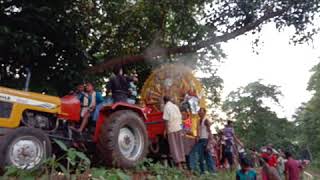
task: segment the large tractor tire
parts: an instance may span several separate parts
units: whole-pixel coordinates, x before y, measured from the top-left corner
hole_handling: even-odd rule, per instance
[[[50,157],[52,152],[52,148],[50,140],[46,134],[42,131],[38,129],[26,127],[22,127],[16,129],[5,135],[2,139],[0,143],[0,168],[7,166],[16,166],[17,168],[29,170],[34,169],[40,168],[40,167],[45,160]]]
[[[145,158],[147,153],[148,145],[147,131],[142,119],[139,115],[129,110],[121,110],[113,113],[107,118],[101,128],[101,133],[97,145],[98,152],[103,159],[105,164],[108,166],[123,168],[131,168],[135,166]]]

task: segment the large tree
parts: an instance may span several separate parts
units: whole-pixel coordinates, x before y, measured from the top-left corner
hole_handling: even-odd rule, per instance
[[[32,89],[38,90],[45,87],[49,89],[59,89],[63,92],[72,85],[67,82],[80,81],[82,76],[81,70],[87,68],[90,61],[90,57],[86,55],[86,50],[87,44],[85,40],[89,32],[88,27],[86,9],[88,5],[86,1],[78,1],[58,0],[54,1],[32,0],[5,0],[0,2],[0,77],[2,85],[19,88],[23,87],[23,81],[26,76],[26,67],[32,70],[32,79],[31,83]]]
[[[313,73],[309,81],[308,87],[307,89],[313,93],[312,97],[307,103],[303,103],[301,107],[297,111],[295,117],[296,122],[298,126],[299,134],[297,134],[299,138],[299,142],[302,146],[310,148],[311,152],[313,153],[316,158],[320,159],[320,151],[319,153],[320,145],[320,110],[319,112],[320,106],[320,64],[318,64],[311,69]]]
[[[85,79],[95,80],[100,79],[103,75],[95,75],[83,74],[87,68],[92,67],[90,72],[102,72],[116,64],[121,63],[126,64],[135,63],[128,68],[138,68],[143,81],[153,67],[163,63],[182,62],[208,74],[206,81],[207,89],[211,88],[210,84],[218,84],[219,89],[222,81],[215,75],[216,69],[214,63],[224,57],[219,44],[249,32],[259,32],[263,24],[274,21],[278,29],[289,26],[294,27],[296,31],[293,35],[295,41],[302,42],[312,37],[313,31],[312,21],[319,9],[319,0],[261,0],[257,1],[249,0],[149,0],[118,0],[114,1],[100,0],[79,0],[75,1],[65,0],[50,1],[38,0],[1,0],[0,5],[0,72],[1,84],[19,87],[23,84],[16,84],[17,80],[22,81],[25,77],[24,67],[32,67],[33,76],[31,84],[34,88],[46,86],[64,92],[75,82]]]
[[[260,147],[269,143],[273,144],[277,147],[285,148],[292,147],[294,139],[294,133],[295,127],[293,122],[289,122],[286,118],[279,118],[276,113],[270,108],[270,104],[279,105],[278,98],[281,94],[277,86],[271,85],[265,85],[258,81],[248,84],[248,85],[230,93],[223,105],[223,109],[227,112],[230,118],[235,120],[235,127],[237,135],[248,145],[252,147]]]
[[[100,2],[99,11],[104,12],[107,21],[109,22],[110,16],[108,16],[109,9],[116,6],[115,4],[120,4],[124,7],[118,11],[122,15],[111,23],[117,25],[117,32],[113,33],[117,37],[117,41],[113,41],[102,34],[101,37],[100,45],[120,46],[118,51],[126,51],[126,53],[114,53],[109,50],[105,51],[106,47],[102,50],[105,54],[103,63],[93,67],[92,71],[102,71],[120,62],[126,64],[163,57],[175,57],[190,53],[195,53],[203,51],[214,51],[219,52],[219,43],[224,42],[250,32],[255,33],[259,32],[264,24],[274,22],[276,26],[279,30],[289,26],[295,29],[292,39],[295,42],[302,42],[310,39],[316,31],[312,21],[319,11],[320,0],[261,0],[257,1],[249,0],[241,0],[237,1],[233,0],[182,0],[138,1],[122,1],[118,3],[104,2]],[[123,46],[121,45],[129,39],[134,43]],[[99,50],[94,45],[94,50]],[[147,34],[148,38],[144,38]],[[137,44],[138,48],[134,48]]]

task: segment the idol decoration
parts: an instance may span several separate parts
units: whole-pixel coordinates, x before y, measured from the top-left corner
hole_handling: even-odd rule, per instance
[[[192,70],[185,66],[181,65],[165,65],[160,68],[154,71],[153,72],[146,81],[141,91],[141,100],[145,102],[143,103],[147,106],[154,112],[162,112],[164,104],[162,98],[165,94],[166,95],[170,96],[173,102],[179,106],[182,113],[183,119],[183,127],[187,134],[193,135],[195,136],[197,125],[198,117],[197,113],[200,108],[205,106],[205,100],[202,94],[202,86],[200,82],[192,75]]]

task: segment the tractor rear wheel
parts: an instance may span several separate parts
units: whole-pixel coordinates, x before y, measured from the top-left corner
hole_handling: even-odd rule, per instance
[[[5,166],[14,166],[21,169],[27,169],[27,170],[39,168],[44,161],[51,156],[52,148],[50,140],[45,133],[38,129],[26,127],[20,127],[5,135],[2,140],[0,144],[0,168],[3,168]]]
[[[121,110],[113,113],[106,119],[101,129],[101,133],[97,144],[97,148],[99,153],[102,157],[104,161],[107,166],[111,166],[123,168],[131,168],[135,166],[144,159],[147,153],[148,142],[147,135],[147,131],[142,119],[139,115],[129,110]]]

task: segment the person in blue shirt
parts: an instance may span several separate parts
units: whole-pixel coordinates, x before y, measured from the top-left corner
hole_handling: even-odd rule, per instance
[[[114,104],[113,103],[113,99],[109,96],[110,97],[105,97],[101,103],[97,104],[94,112],[92,115],[92,121],[96,122],[98,120],[100,112],[101,109],[108,105]],[[100,92],[96,92],[98,93],[97,96],[100,99],[100,97],[103,98]],[[100,102],[100,100],[98,101]]]
[[[250,162],[247,157],[246,159],[245,157],[240,160],[241,169],[236,172],[236,180],[257,180],[257,175],[255,171],[256,170],[253,170],[250,166]]]
[[[82,121],[79,129],[72,128],[76,131],[81,132],[86,128],[86,127],[88,123],[89,119],[95,110],[97,106],[97,105],[101,104],[104,100],[100,92],[96,92],[94,89],[94,87],[91,83],[87,83],[86,86],[86,91],[80,98],[81,103],[82,101],[82,111],[81,113]]]
[[[136,82],[138,82],[138,74],[134,71],[130,76],[129,86],[129,90],[130,94],[128,100],[126,101],[130,104],[136,104],[137,97],[138,95],[138,91],[137,87]]]

